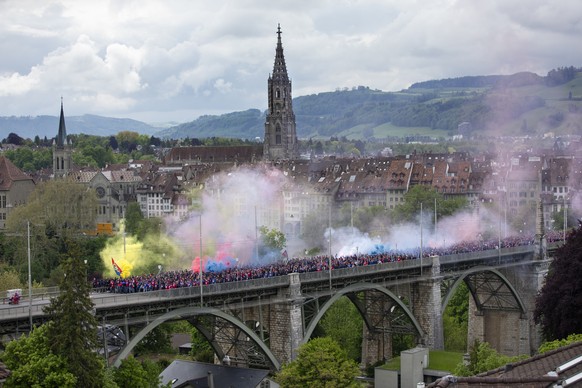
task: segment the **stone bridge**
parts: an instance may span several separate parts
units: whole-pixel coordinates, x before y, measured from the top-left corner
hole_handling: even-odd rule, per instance
[[[164,322],[187,320],[208,340],[219,360],[229,355],[231,362],[243,366],[279,369],[281,365],[295,358],[298,347],[309,340],[316,326],[327,310],[344,295],[355,305],[364,320],[362,352],[362,364],[369,364],[392,357],[392,333],[412,335],[418,344],[434,349],[444,349],[442,314],[457,287],[464,281],[471,292],[468,343],[476,339],[488,342],[500,352],[508,355],[533,354],[540,344],[539,331],[532,321],[535,297],[542,284],[549,265],[544,243],[543,250],[537,245],[522,246],[340,269],[322,272],[297,273],[270,278],[132,294],[92,294],[99,323],[120,326],[128,336],[130,326],[139,330],[116,357],[115,364],[119,364],[145,335]],[[43,322],[42,305],[49,302],[34,300],[32,305],[23,304],[0,309],[0,334],[7,334],[28,331],[31,321],[35,324]]]

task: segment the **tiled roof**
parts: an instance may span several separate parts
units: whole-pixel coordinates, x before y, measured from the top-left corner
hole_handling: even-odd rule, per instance
[[[6,366],[6,365],[0,362],[0,381],[7,379],[10,376],[11,372]]]
[[[563,387],[582,386],[582,341],[551,351],[474,376],[470,377],[464,377],[448,376],[428,385],[427,388],[472,387],[503,388],[501,387],[540,388],[551,387],[560,382]]]
[[[254,161],[262,158],[263,152],[263,144],[255,144],[257,145],[239,146],[204,146],[178,147],[172,148],[170,152],[165,159],[165,164],[176,162],[188,163],[197,162],[211,162],[215,163],[236,161],[241,163]]]
[[[13,164],[9,159],[4,156],[0,156],[0,190],[9,190],[13,182],[17,181],[26,180],[32,180],[32,178],[24,173]]]

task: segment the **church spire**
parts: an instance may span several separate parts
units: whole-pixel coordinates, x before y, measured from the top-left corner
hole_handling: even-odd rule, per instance
[[[277,26],[277,41],[273,72],[268,79],[268,109],[265,124],[265,133],[263,151],[265,160],[290,160],[298,158],[298,143],[297,139],[295,117],[292,106],[292,86],[287,72],[283,50],[280,25]]]
[[[61,96],[61,106],[59,124],[58,132],[56,137],[53,142],[53,174],[55,178],[66,177],[72,166],[72,153],[71,144],[67,139],[63,105],[63,99]]]
[[[277,39],[276,53],[275,58],[272,77],[274,80],[279,81],[288,82],[289,78],[288,77],[285,61],[281,37],[282,32],[279,24],[278,23],[277,34],[278,38]]]
[[[67,138],[66,129],[64,116],[63,103],[63,99],[61,96],[61,105],[60,116],[59,127],[57,136],[56,141],[56,146],[59,147],[63,147],[66,143],[67,145]]]

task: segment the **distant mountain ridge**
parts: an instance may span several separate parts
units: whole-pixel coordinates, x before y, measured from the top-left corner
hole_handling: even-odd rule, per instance
[[[569,67],[550,71],[545,77],[529,72],[522,72],[510,75],[471,76],[414,83],[410,88],[397,92],[385,92],[362,86],[293,98],[298,138],[325,138],[345,136],[349,138],[376,139],[414,136],[418,134],[437,137],[456,134],[460,123],[470,123],[469,131],[473,132],[524,135],[542,134],[549,131],[582,134],[582,74],[579,69]],[[204,116],[196,120],[163,130],[156,136],[174,138],[202,138],[210,136],[251,139],[263,136],[265,112],[250,110],[214,116]]]
[[[112,118],[94,115],[87,114],[80,116],[65,116],[66,126],[68,134],[77,134],[81,133],[90,135],[105,136],[114,135],[121,131],[132,131],[144,134],[152,135],[162,129],[136,120],[124,118]],[[51,138],[55,137],[58,131],[59,123],[59,116],[42,115],[42,116],[17,116],[0,117],[0,131],[5,137],[10,133],[15,133],[24,138],[34,139],[35,136]]]
[[[553,70],[543,77],[527,71],[510,75],[468,76],[419,82],[406,89],[396,92],[386,92],[363,86],[297,97],[293,101],[298,138],[325,138],[345,136],[349,138],[371,139],[402,137],[421,133],[426,136],[440,137],[455,134],[460,123],[470,123],[470,131],[486,134],[491,131],[517,135],[533,135],[548,132],[582,134],[582,70],[571,66]],[[265,112],[256,109],[217,115],[204,115],[193,121],[166,128],[155,127],[132,119],[118,119],[89,115],[66,117],[67,132],[106,136],[127,130],[164,138],[193,138],[226,137],[253,140],[264,136]],[[6,134],[13,132],[23,137],[32,138],[36,135],[54,137],[58,128],[58,118],[51,116],[34,117],[0,117],[0,130]]]

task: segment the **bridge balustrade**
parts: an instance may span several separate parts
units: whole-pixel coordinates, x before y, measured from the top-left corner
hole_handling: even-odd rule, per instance
[[[192,287],[184,287],[144,292],[122,293],[114,293],[98,294],[91,297],[97,308],[104,308],[108,306],[122,305],[143,304],[171,299],[189,299],[200,298],[200,286],[194,286]],[[241,281],[221,283],[216,283],[203,286],[202,295],[205,300],[209,301],[218,295],[220,299],[233,294],[242,295],[266,289],[275,289],[289,285],[289,280],[288,276],[276,276],[278,277],[245,280]]]

